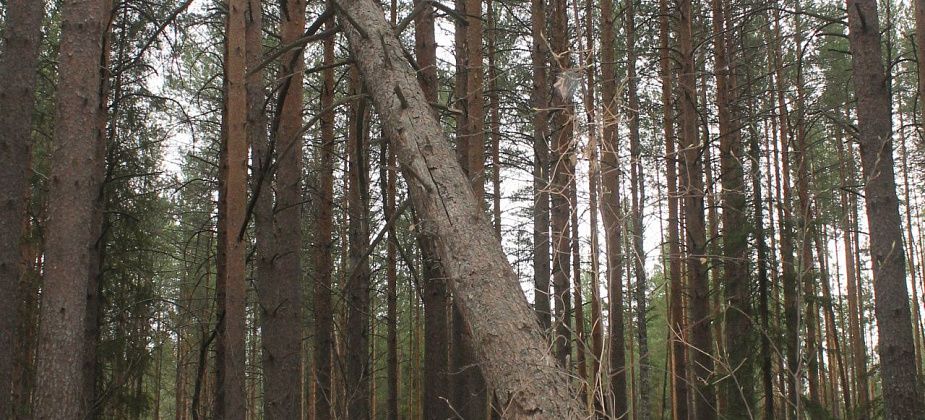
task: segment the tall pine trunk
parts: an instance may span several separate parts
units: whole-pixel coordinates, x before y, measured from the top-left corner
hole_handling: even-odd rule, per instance
[[[41,39],[42,20],[44,15],[44,2],[36,0],[11,0],[8,5],[3,34],[4,53],[0,61],[0,95],[0,161],[5,162],[0,168],[0,179],[4,180],[0,185],[0,301],[7,302],[0,311],[0,379],[0,417],[15,417],[10,397],[14,367],[16,332],[20,320],[18,303],[21,299],[20,280],[24,274],[22,268],[22,249],[30,177],[32,117],[35,104],[35,91]]]
[[[921,414],[923,407],[916,374],[914,342],[911,329],[909,298],[906,284],[905,259],[902,241],[901,221],[895,181],[892,142],[891,105],[888,85],[882,61],[877,3],[872,0],[848,0],[849,42],[851,47],[854,85],[857,99],[858,139],[865,184],[864,189],[870,235],[870,248],[873,270],[884,408],[886,418],[912,418]]]
[[[247,5],[245,0],[228,0],[228,12],[226,24],[224,109],[223,116],[223,144],[221,160],[219,203],[219,245],[221,258],[216,288],[218,299],[217,374],[216,417],[229,420],[245,418],[246,408],[245,367],[246,363],[245,330],[245,311],[246,295],[245,272],[245,244],[240,233],[245,221],[247,140],[246,131],[247,103],[245,85],[245,18]]]
[[[267,200],[272,191],[276,191],[276,203],[269,208],[272,213],[272,246],[266,251],[271,274],[258,282],[257,289],[261,312],[261,336],[263,351],[262,359],[264,379],[264,416],[273,419],[295,418],[301,411],[301,383],[300,379],[302,310],[301,265],[302,140],[301,135],[303,98],[302,75],[304,71],[303,48],[297,48],[280,56],[279,77],[281,87],[277,102],[277,118],[273,125],[274,148],[276,168],[275,187],[262,192]],[[282,9],[280,26],[281,42],[285,45],[300,39],[305,28],[305,2],[301,0],[287,0],[281,4]],[[259,4],[250,0],[250,19],[257,19],[261,12]],[[252,34],[251,46],[259,47],[262,40],[262,33]],[[263,96],[254,95],[253,99],[264,103]],[[265,126],[260,124],[251,130],[265,130]],[[263,79],[254,81],[263,89]],[[250,110],[259,105],[249,104]],[[249,35],[256,29],[248,28]],[[256,21],[250,24],[259,28]]]
[[[348,180],[347,195],[348,230],[348,269],[345,273],[345,301],[347,316],[345,334],[346,367],[345,384],[347,407],[347,418],[352,419],[370,419],[370,377],[371,373],[369,349],[370,319],[370,268],[366,254],[369,245],[368,210],[369,203],[367,154],[366,150],[367,114],[365,99],[359,99],[353,106],[348,120],[347,151],[347,176]],[[351,94],[361,94],[361,83],[357,68],[351,70]]]
[[[679,91],[682,149],[680,153],[683,166],[682,187],[679,192],[683,194],[687,245],[688,291],[690,298],[692,368],[695,393],[695,417],[702,419],[710,418],[715,415],[716,398],[712,388],[713,358],[709,290],[706,262],[706,233],[704,217],[704,193],[702,148],[699,144],[697,124],[698,124],[695,64],[692,29],[692,10],[690,0],[681,0],[680,5],[680,17],[678,34],[681,66],[679,78]]]
[[[626,359],[624,343],[623,289],[621,280],[622,266],[622,221],[620,217],[619,174],[618,141],[617,136],[618,110],[617,83],[615,69],[615,58],[614,13],[612,0],[601,0],[601,66],[603,110],[602,114],[601,167],[601,212],[605,235],[607,286],[609,293],[609,359],[610,401],[611,417],[621,417],[628,411],[626,376]]]
[[[42,291],[41,328],[37,366],[37,382],[35,400],[35,417],[40,419],[63,418],[81,418],[84,414],[82,372],[85,334],[84,325],[87,307],[86,294],[89,279],[90,255],[95,240],[92,227],[94,202],[98,196],[102,181],[95,173],[98,156],[98,114],[100,110],[100,63],[105,2],[100,0],[75,0],[62,3],[62,15],[54,138],[55,148],[52,157],[53,166],[49,181],[49,197],[45,257],[44,287]]]
[[[315,243],[313,258],[317,279],[314,283],[314,333],[313,357],[316,385],[314,400],[314,419],[319,420],[326,420],[333,417],[332,409],[335,398],[332,367],[332,355],[335,349],[332,295],[333,281],[332,283],[334,243],[333,231],[334,217],[333,212],[334,204],[333,190],[336,147],[334,132],[335,117],[333,108],[335,83],[334,78],[334,37],[328,37],[323,42],[323,63],[326,67],[322,73],[323,83],[320,99],[321,115],[320,120],[321,138],[318,156],[319,166],[319,194],[315,228]],[[335,27],[333,18],[324,23],[327,30]]]

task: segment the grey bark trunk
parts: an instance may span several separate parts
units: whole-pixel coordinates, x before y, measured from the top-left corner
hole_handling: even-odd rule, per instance
[[[372,0],[345,0],[338,3],[338,13],[368,91],[382,119],[386,133],[393,142],[403,174],[412,186],[410,190],[412,202],[421,219],[421,230],[433,238],[459,309],[472,333],[472,342],[485,377],[507,409],[506,418],[574,418],[578,416],[578,405],[569,392],[567,377],[547,352],[543,337],[512,270],[459,165],[454,158],[445,136],[416,80],[414,70],[403,60],[400,44],[384,19],[382,10]]]

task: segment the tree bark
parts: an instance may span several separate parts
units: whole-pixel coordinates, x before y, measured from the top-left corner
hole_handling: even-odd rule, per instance
[[[301,365],[302,319],[301,263],[302,141],[301,134],[303,97],[302,76],[304,72],[303,48],[297,48],[280,56],[279,79],[281,86],[277,107],[277,117],[273,124],[274,148],[276,167],[275,187],[260,191],[268,200],[272,191],[276,191],[276,204],[269,206],[272,214],[272,245],[261,262],[271,265],[270,276],[259,280],[257,287],[261,319],[262,359],[264,379],[264,415],[269,419],[297,418],[301,410],[301,382],[299,378]],[[282,45],[288,45],[301,37],[305,29],[305,2],[301,0],[288,0],[282,3],[280,29]],[[262,41],[258,20],[262,12],[258,1],[249,0],[249,47],[260,48]],[[259,106],[265,101],[263,93],[250,98],[259,104],[249,104],[249,110]],[[259,85],[247,88],[263,91],[263,79],[253,76],[251,82]],[[265,126],[258,117],[250,131],[266,131]]]
[[[245,221],[247,167],[247,143],[246,132],[247,104],[245,84],[245,19],[247,4],[245,0],[228,0],[228,15],[226,23],[224,126],[224,140],[221,166],[225,168],[223,185],[220,192],[219,212],[223,220],[220,224],[221,238],[219,245],[223,252],[223,266],[218,279],[219,328],[217,347],[218,390],[216,404],[216,417],[222,419],[244,419],[246,414],[246,397],[245,376],[246,372],[245,321],[246,288],[245,279],[245,243],[239,233]]]
[[[447,403],[449,396],[449,342],[448,297],[445,277],[438,259],[432,238],[418,234],[418,244],[422,254],[422,271],[424,284],[422,297],[425,315],[424,328],[425,342],[423,387],[424,391],[423,412],[426,418],[443,419],[451,417],[452,413]],[[437,73],[435,31],[433,6],[425,3],[423,11],[415,18],[415,57],[418,65],[421,70],[418,74],[418,81],[428,102],[433,103],[437,101]],[[416,8],[418,3],[425,0],[416,0]]]
[[[333,190],[335,158],[334,113],[332,108],[334,104],[334,58],[334,37],[328,37],[323,42],[323,64],[326,68],[323,72],[323,84],[320,101],[321,110],[321,142],[319,150],[319,204],[316,216],[314,257],[314,263],[317,279],[314,283],[314,314],[315,328],[313,358],[316,381],[314,404],[314,416],[316,420],[326,420],[332,418],[332,406],[335,399],[332,377],[331,357],[334,350],[333,309],[332,298],[332,282],[334,243],[333,232]],[[324,23],[327,30],[335,27],[333,18]]]
[[[684,201],[687,247],[688,289],[690,298],[691,338],[694,389],[696,395],[695,416],[701,419],[712,418],[715,414],[716,397],[712,388],[713,358],[709,290],[706,263],[706,233],[704,219],[704,195],[702,149],[697,136],[697,99],[695,81],[695,62],[692,31],[692,13],[690,0],[682,0],[680,4],[679,43],[681,68],[679,79],[680,90],[679,94],[680,106],[682,149],[680,153],[684,168],[681,191]]]
[[[551,273],[550,252],[550,244],[549,146],[547,138],[547,111],[548,103],[547,62],[545,4],[545,0],[531,0],[531,61],[533,68],[533,81],[532,100],[534,108],[533,124],[534,160],[533,176],[534,202],[533,240],[534,250],[533,266],[534,272],[534,306],[540,325],[546,333],[551,329],[550,277]]]
[[[381,9],[371,0],[344,0],[338,4],[338,13],[364,81],[398,155],[401,168],[407,180],[414,180],[410,191],[413,205],[421,218],[421,229],[433,237],[459,309],[473,337],[472,341],[483,372],[505,408],[506,418],[573,418],[579,414],[577,404],[568,391],[568,380],[547,351],[541,334],[513,272],[458,163],[454,160],[441,128],[434,117],[410,67],[403,61],[400,44],[383,18]]]
[[[744,175],[742,162],[747,158],[743,155],[740,123],[734,114],[736,95],[733,69],[736,65],[727,57],[728,50],[731,28],[724,28],[726,3],[720,0],[712,0],[712,16],[716,87],[716,100],[718,108],[722,195],[723,255],[723,282],[725,295],[724,316],[725,321],[726,357],[724,361],[729,367],[728,377],[723,384],[724,399],[727,405],[725,414],[734,418],[749,418],[751,404],[753,400],[753,377],[749,355],[751,347],[748,339],[753,315],[749,299],[748,256],[747,242],[749,233],[747,220]]]
[[[640,107],[638,93],[638,79],[636,71],[637,52],[636,45],[635,0],[627,0],[625,4],[625,31],[627,54],[627,89],[628,103],[627,116],[629,129],[631,164],[632,241],[635,282],[634,296],[636,303],[636,331],[638,339],[639,357],[639,382],[637,393],[639,398],[637,410],[640,419],[648,419],[650,414],[649,391],[650,386],[647,321],[647,278],[645,268],[644,232],[645,186],[642,159],[642,150],[640,138]]]
[[[862,167],[866,182],[864,187],[870,237],[870,248],[873,270],[882,382],[885,417],[889,419],[910,418],[920,415],[923,405],[916,377],[914,343],[910,321],[910,309],[905,273],[905,258],[902,241],[901,221],[895,181],[892,143],[891,108],[889,90],[882,61],[877,4],[874,0],[848,0],[849,40],[852,56],[854,86],[857,99],[859,141]]]
[[[618,141],[617,137],[618,105],[616,86],[615,61],[614,13],[612,0],[601,0],[601,66],[603,110],[602,121],[601,188],[601,210],[605,236],[607,275],[607,282],[609,293],[609,370],[608,375],[610,379],[613,417],[617,418],[624,415],[628,409],[625,367],[626,368],[624,343],[623,292],[621,279],[622,265],[622,230],[620,214]]]
[[[663,109],[663,135],[665,144],[666,184],[668,199],[668,260],[670,281],[669,294],[669,339],[671,366],[672,402],[671,406],[674,419],[679,420],[687,419],[689,414],[688,399],[687,367],[686,326],[682,302],[684,285],[682,280],[679,223],[679,209],[677,181],[677,160],[674,131],[672,91],[672,78],[669,55],[669,9],[667,0],[659,0],[660,73]]]
[[[55,126],[55,149],[52,154],[53,167],[49,182],[48,220],[46,225],[45,274],[43,289],[35,403],[35,417],[39,419],[81,418],[86,410],[82,401],[82,366],[84,351],[86,292],[89,278],[90,252],[94,240],[91,229],[93,204],[99,192],[101,181],[94,173],[97,156],[97,121],[100,103],[100,85],[99,62],[102,51],[103,14],[104,2],[99,0],[73,0],[62,3],[62,18]]]
[[[44,2],[36,0],[11,0],[8,5],[3,34],[4,51],[0,64],[0,98],[0,161],[5,162],[0,169],[0,179],[4,180],[0,185],[0,301],[7,302],[0,311],[0,379],[0,417],[13,417],[14,411],[10,397],[14,367],[16,332],[19,324],[18,307],[14,302],[20,302],[20,280],[23,276],[22,249],[30,177],[32,116],[34,108],[38,58],[40,52],[42,21],[44,14]]]
[[[345,300],[347,315],[345,334],[346,368],[347,418],[352,419],[370,419],[370,378],[371,372],[369,350],[370,310],[370,281],[371,275],[369,263],[365,257],[369,241],[368,213],[369,203],[367,153],[366,154],[367,113],[365,99],[360,99],[355,104],[348,119],[348,133],[347,137],[348,169],[347,210],[348,214],[349,262],[345,280]],[[359,94],[362,90],[360,79],[356,69],[351,69],[351,94]]]

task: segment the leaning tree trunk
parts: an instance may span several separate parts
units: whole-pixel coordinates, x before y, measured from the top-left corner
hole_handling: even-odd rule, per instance
[[[23,232],[29,172],[32,119],[35,99],[36,69],[39,55],[44,2],[39,0],[14,0],[9,2],[3,37],[5,48],[0,65],[0,102],[0,161],[5,162],[0,168],[0,225],[0,301],[6,302],[0,314],[0,379],[0,417],[12,416],[10,401],[13,373],[14,337],[19,321],[18,312],[19,282],[21,275],[21,243]]]
[[[37,367],[37,383],[35,401],[35,417],[39,419],[66,418],[81,418],[86,408],[82,406],[82,365],[86,300],[92,242],[92,209],[100,187],[100,180],[94,173],[97,156],[97,118],[100,100],[100,63],[103,7],[104,2],[97,0],[71,0],[63,3],[58,88],[56,108],[54,164],[49,181],[49,197],[41,326]]]
[[[874,279],[875,299],[885,416],[889,419],[912,418],[921,415],[923,407],[917,384],[914,343],[910,321],[910,309],[906,278],[900,214],[895,182],[892,142],[891,109],[889,89],[882,61],[877,4],[875,0],[848,0],[849,40],[852,53],[853,71],[858,117],[858,139],[865,184],[865,195],[870,237],[870,248]]]
[[[345,0],[338,3],[338,13],[369,94],[381,117],[386,133],[393,143],[403,174],[409,182],[412,202],[421,219],[420,230],[433,237],[458,307],[472,334],[472,342],[485,377],[502,402],[507,418],[574,418],[579,415],[577,403],[569,391],[567,375],[556,364],[546,349],[545,341],[516,277],[491,227],[474,198],[469,183],[455,159],[443,132],[415,78],[415,71],[404,61],[400,43],[384,19],[382,10],[371,0]]]

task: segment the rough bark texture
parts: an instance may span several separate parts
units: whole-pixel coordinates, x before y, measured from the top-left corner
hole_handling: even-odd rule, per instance
[[[609,374],[612,397],[612,416],[618,418],[626,413],[628,408],[626,388],[623,304],[623,291],[621,279],[622,265],[622,222],[620,215],[618,141],[617,137],[618,109],[618,100],[616,91],[614,23],[615,18],[612,0],[601,0],[601,66],[603,110],[601,151],[601,210],[605,236],[607,275],[609,298]]]
[[[259,265],[270,265],[260,272],[265,275],[258,279],[257,289],[260,309],[264,395],[264,415],[269,419],[297,418],[301,412],[301,382],[300,378],[302,309],[301,293],[301,263],[302,141],[301,136],[303,96],[302,77],[304,68],[303,49],[297,48],[280,56],[279,80],[281,85],[277,108],[277,118],[273,123],[274,150],[265,152],[275,154],[276,172],[274,189],[266,179],[272,175],[264,172],[257,175],[266,181],[260,191],[264,213],[269,211],[271,219],[267,227],[272,229],[269,241],[263,241],[264,249],[258,249]],[[301,0],[287,0],[281,4],[281,17],[280,28],[282,44],[287,45],[301,37],[305,27],[305,2]],[[248,111],[258,113],[248,120],[255,127],[248,127],[248,133],[266,132],[262,106],[265,101],[263,77],[259,71],[248,79],[249,102]],[[260,31],[261,10],[259,1],[248,0],[250,9],[247,15],[248,57],[262,58],[249,49],[261,49],[262,35]],[[271,201],[272,191],[276,192],[275,207]]]
[[[458,307],[471,333],[482,371],[501,401],[507,418],[573,418],[578,415],[578,406],[570,394],[566,375],[555,364],[544,343],[543,337],[512,270],[488,222],[473,197],[471,188],[452,153],[440,126],[434,117],[411,68],[402,58],[400,45],[383,17],[382,11],[372,0],[346,0],[339,3],[338,13],[370,95],[383,121],[384,127],[395,148],[405,179],[412,181],[411,194],[412,202],[421,219],[421,229],[435,239],[437,252],[445,270]]]
[[[334,350],[333,311],[331,288],[332,282],[334,240],[333,236],[333,192],[335,148],[334,127],[334,113],[332,109],[334,101],[334,70],[331,66],[334,62],[334,39],[330,37],[324,40],[323,64],[328,67],[323,72],[323,86],[321,94],[321,143],[319,153],[319,204],[316,216],[314,258],[314,267],[316,274],[314,285],[314,312],[315,328],[313,357],[316,380],[316,387],[314,401],[314,415],[316,420],[324,420],[332,418],[331,408],[334,397],[332,383],[331,355]],[[334,27],[333,18],[324,24],[329,29]]]
[[[39,419],[81,418],[85,409],[82,399],[82,366],[84,351],[84,324],[86,313],[86,292],[89,278],[90,252],[94,240],[91,229],[93,204],[99,193],[100,180],[94,173],[97,156],[97,119],[100,101],[100,77],[99,71],[104,2],[96,0],[73,0],[62,3],[62,27],[61,31],[58,91],[56,107],[55,148],[52,154],[54,164],[50,178],[48,218],[46,226],[45,273],[42,301],[41,329],[37,367],[38,374],[35,401],[35,417]]]
[[[20,279],[23,274],[21,247],[28,190],[32,121],[35,98],[35,90],[44,6],[44,2],[36,0],[11,0],[8,5],[3,36],[4,51],[0,61],[0,80],[4,81],[0,86],[0,161],[5,162],[0,168],[0,179],[4,180],[0,185],[0,302],[7,302],[0,310],[0,387],[0,417],[12,417],[11,394],[13,371],[15,333],[19,322],[18,309]]]
[[[225,99],[223,120],[224,138],[222,161],[224,180],[220,193],[220,211],[223,219],[219,226],[221,239],[219,245],[223,253],[222,268],[219,272],[218,301],[219,332],[217,337],[218,367],[216,417],[222,419],[244,419],[246,414],[246,404],[245,367],[246,363],[245,326],[246,285],[245,280],[245,243],[238,233],[244,224],[246,202],[247,154],[246,123],[247,113],[245,81],[245,17],[247,6],[246,0],[228,0],[228,15],[226,24],[225,79]]]
[[[864,188],[870,236],[870,249],[873,266],[875,297],[875,310],[877,318],[885,417],[889,419],[911,418],[921,415],[923,407],[916,376],[914,341],[910,321],[910,308],[905,273],[905,257],[895,181],[892,143],[891,110],[889,91],[882,61],[877,4],[874,0],[848,0],[849,40],[852,54],[854,87],[857,99],[859,145],[865,184]]]

